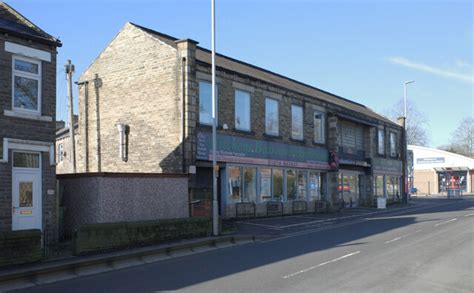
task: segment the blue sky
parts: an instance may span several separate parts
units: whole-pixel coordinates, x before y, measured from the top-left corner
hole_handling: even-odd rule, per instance
[[[217,34],[217,48],[218,52],[287,76],[364,104],[381,113],[403,97],[403,80],[416,80],[414,84],[409,85],[408,97],[428,119],[431,145],[435,147],[450,142],[451,134],[463,117],[474,115],[473,38],[473,19],[474,9],[472,1],[408,1],[350,1],[216,0]],[[67,59],[71,59],[76,66],[76,81],[79,76],[107,45],[125,23],[130,21],[179,38],[191,38],[197,40],[202,47],[210,48],[210,1],[133,0],[45,0],[41,1],[10,0],[5,1],[47,32],[60,38],[63,43],[58,56],[58,97],[57,109],[58,119],[67,119],[66,84],[63,67]]]

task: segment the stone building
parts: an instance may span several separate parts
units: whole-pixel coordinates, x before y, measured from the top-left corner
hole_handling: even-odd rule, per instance
[[[401,187],[402,163],[400,157],[402,128],[388,119],[379,115],[363,105],[314,87],[232,58],[216,54],[218,107],[217,156],[219,167],[219,199],[221,214],[225,217],[249,215],[289,214],[295,212],[313,211],[318,201],[326,200],[334,204],[344,202],[347,206],[372,205],[376,196],[386,196],[392,201],[401,200]],[[209,195],[212,186],[211,119],[211,52],[189,39],[181,40],[128,22],[82,75],[79,82],[79,137],[77,149],[78,172],[189,173],[190,194]]]
[[[42,30],[4,2],[0,2],[0,231],[53,228],[56,226],[56,209],[54,145],[55,137],[56,89],[56,59],[57,49],[62,43]]]

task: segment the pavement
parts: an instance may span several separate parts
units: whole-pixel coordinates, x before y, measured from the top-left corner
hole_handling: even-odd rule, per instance
[[[38,285],[23,292],[145,292],[174,290],[198,292],[301,292],[385,292],[400,291],[423,292],[474,292],[473,270],[474,256],[474,200],[467,197],[463,199],[450,200],[438,198],[416,199],[407,206],[392,206],[388,210],[356,209],[335,214],[305,215],[271,218],[241,220],[236,223],[239,229],[232,241],[215,250],[203,249],[189,252],[190,248],[177,249],[174,257],[150,257],[146,263],[146,256],[135,257],[132,263],[129,258],[118,261],[109,262],[112,269],[101,271],[103,264],[87,269],[68,270],[66,281],[56,282],[61,278],[54,277],[30,278],[30,286]]]

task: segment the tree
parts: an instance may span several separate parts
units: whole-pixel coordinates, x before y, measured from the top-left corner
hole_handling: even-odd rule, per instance
[[[451,133],[452,139],[451,138],[452,143],[448,146],[450,151],[469,157],[474,158],[474,117],[470,116],[472,117],[467,117],[463,118],[457,128]]]
[[[417,109],[413,103],[407,100],[407,128],[407,143],[410,145],[427,146],[429,142],[429,135],[427,129],[428,121],[425,115]],[[403,99],[401,99],[391,107],[384,111],[384,115],[393,121],[397,123],[398,118],[404,116],[404,103]]]

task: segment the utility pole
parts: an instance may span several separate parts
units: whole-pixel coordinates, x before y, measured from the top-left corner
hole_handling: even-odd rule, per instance
[[[72,84],[72,75],[74,71],[74,66],[71,62],[71,60],[67,60],[67,62],[65,66],[66,78],[67,78],[68,96],[69,103],[68,107],[69,113],[69,130],[71,142],[71,151],[70,149],[71,154],[70,157],[72,161],[72,173],[76,173],[76,155],[75,148],[74,125],[73,103]]]
[[[213,122],[212,127],[212,150],[213,182],[213,203],[212,207],[213,217],[213,236],[219,236],[218,219],[218,212],[217,189],[217,174],[219,171],[216,161],[216,157],[217,153],[216,148],[216,120],[217,106],[216,91],[215,68],[215,0],[211,0],[211,42],[212,84],[212,118]]]

